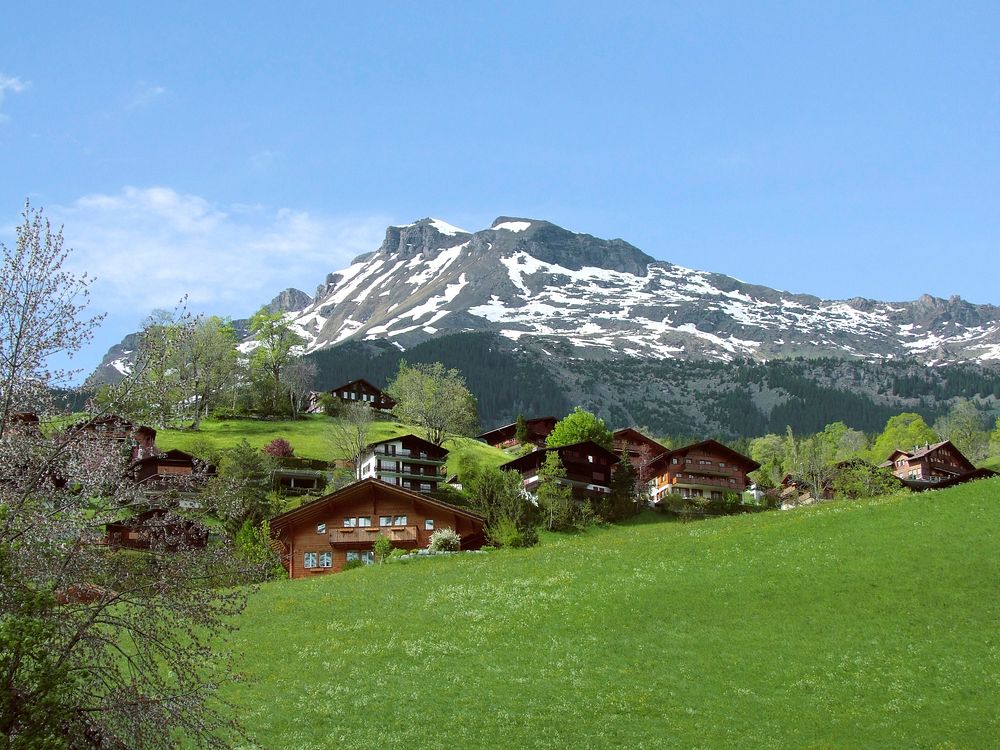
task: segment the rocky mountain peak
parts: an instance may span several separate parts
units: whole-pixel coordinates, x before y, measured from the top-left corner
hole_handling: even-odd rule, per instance
[[[308,294],[300,290],[293,288],[287,288],[274,297],[265,307],[271,312],[290,312],[300,310],[311,304],[313,300]]]

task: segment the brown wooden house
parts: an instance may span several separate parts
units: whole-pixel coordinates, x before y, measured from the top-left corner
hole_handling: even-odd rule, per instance
[[[411,550],[427,547],[434,529],[451,528],[460,535],[462,550],[479,549],[485,543],[484,519],[475,513],[373,478],[368,478],[343,488],[329,495],[273,518],[270,523],[273,538],[280,544],[282,559],[291,579],[339,571],[350,559],[369,563],[374,561],[373,545],[378,535],[388,535],[394,547]]]
[[[519,444],[517,437],[517,423],[516,422],[482,433],[476,437],[494,447],[505,448],[512,447]],[[527,442],[538,447],[544,447],[547,436],[553,431],[557,420],[552,416],[524,420],[528,434]]]
[[[975,467],[949,440],[937,443],[914,447],[912,451],[895,450],[881,466],[889,468],[895,476],[908,483],[935,485],[975,471]]]
[[[92,419],[84,420],[68,427],[69,432],[81,432],[84,436],[111,441],[121,444],[123,448],[129,450],[132,461],[137,461],[155,454],[156,450],[155,444],[156,432],[154,428],[134,424],[128,420],[116,415],[106,415]]]
[[[187,519],[182,518],[164,509],[148,509],[129,518],[107,524],[105,542],[108,546],[142,550],[175,551],[187,548],[202,548],[206,546],[208,537],[207,529]]]
[[[181,492],[194,492],[200,489],[208,479],[216,474],[216,467],[198,459],[194,455],[177,449],[164,452],[159,452],[136,461],[131,466],[133,480],[148,492],[160,492],[175,489]]]
[[[654,475],[653,502],[658,502],[666,494],[677,494],[686,498],[701,498],[721,500],[726,493],[742,494],[749,484],[748,473],[761,467],[758,463],[714,440],[707,440],[664,453],[654,460],[651,468]]]
[[[589,440],[555,448],[539,449],[501,465],[500,470],[517,471],[522,473],[525,491],[532,492],[536,490],[540,482],[539,472],[549,453],[556,451],[568,476],[561,482],[572,488],[574,497],[581,500],[597,498],[610,493],[612,472],[619,459],[613,452]]]
[[[639,481],[643,483],[650,483],[655,477],[653,470],[653,460],[670,451],[666,447],[633,428],[622,428],[613,433],[613,448],[616,455],[621,456],[623,450],[627,452],[627,457],[633,468]]]
[[[367,403],[373,408],[382,411],[391,411],[396,405],[396,401],[376,386],[364,379],[357,379],[333,389],[329,392],[344,403],[354,403],[358,402]]]
[[[418,492],[432,492],[438,489],[438,484],[446,480],[445,467],[448,454],[447,450],[413,434],[408,434],[403,436],[384,440],[371,444],[368,452],[359,463],[359,479],[375,478],[387,483]]]

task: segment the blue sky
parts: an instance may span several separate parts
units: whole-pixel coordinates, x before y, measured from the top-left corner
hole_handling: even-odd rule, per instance
[[[474,231],[501,214],[544,218],[576,231],[626,239],[657,258],[787,290],[832,298],[912,299],[924,293],[1000,304],[997,281],[1000,216],[1000,3],[286,3],[116,3],[13,4],[4,10],[0,65],[0,232],[8,244],[25,197],[63,224],[77,264],[99,276],[94,308],[112,313],[84,366],[155,308],[189,293],[193,310],[244,316],[288,285],[309,291],[352,256],[378,246],[386,225],[433,215]]]

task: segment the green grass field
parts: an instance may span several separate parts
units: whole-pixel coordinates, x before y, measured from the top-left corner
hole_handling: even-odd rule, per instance
[[[995,456],[990,458],[989,458],[979,464],[979,468],[985,468],[990,469],[994,471],[1000,472],[1000,456]]]
[[[242,419],[220,420],[204,420],[200,431],[174,430],[160,430],[157,435],[157,446],[163,450],[178,449],[196,452],[201,445],[209,445],[216,449],[231,448],[244,438],[254,447],[263,447],[276,438],[284,438],[292,445],[296,456],[322,460],[337,458],[329,433],[330,418],[323,415],[310,415],[300,420],[275,421]],[[501,450],[493,448],[473,439],[457,438],[446,441],[444,447],[449,449],[448,471],[454,474],[462,462],[471,462],[476,465],[498,465],[513,458]],[[373,442],[409,433],[425,435],[419,428],[393,421],[377,421],[372,424],[371,437]]]
[[[649,513],[633,524],[569,536],[547,535],[539,548],[417,560],[304,581],[269,583],[254,595],[231,642],[234,672],[242,678],[223,689],[261,748],[381,747],[444,748],[995,748],[1000,734],[1000,480],[990,480],[942,491],[679,524]]]

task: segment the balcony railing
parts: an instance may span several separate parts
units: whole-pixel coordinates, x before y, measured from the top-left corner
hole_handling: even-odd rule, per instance
[[[372,526],[370,527],[338,528],[331,531],[329,535],[329,543],[336,547],[352,547],[363,548],[367,545],[373,544],[376,538],[381,534],[387,535],[396,546],[418,542],[418,531],[416,526]]]

